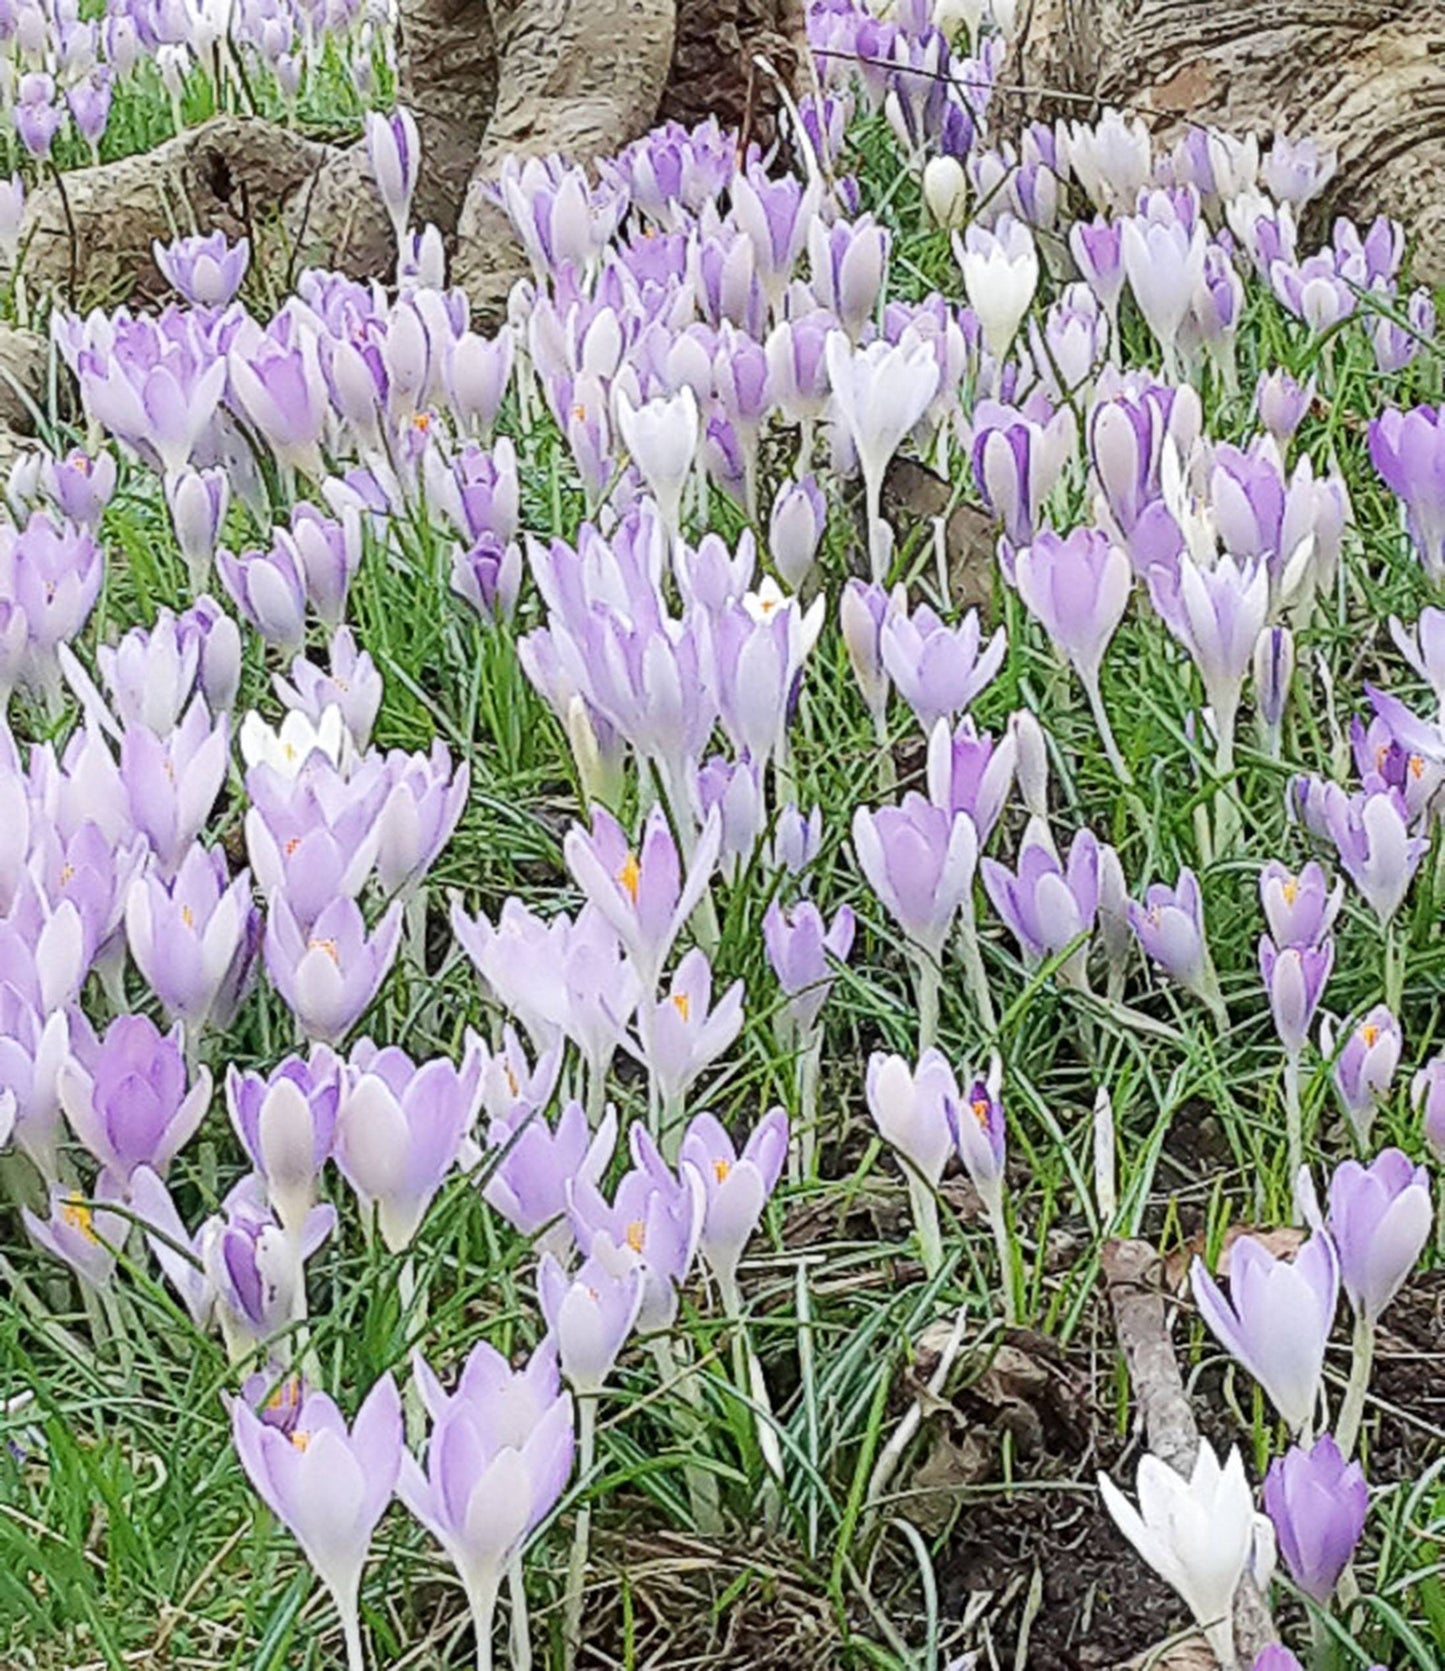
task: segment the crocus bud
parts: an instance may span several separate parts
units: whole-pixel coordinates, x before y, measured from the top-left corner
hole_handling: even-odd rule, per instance
[[[1295,1584],[1322,1608],[1327,1605],[1360,1540],[1368,1509],[1368,1488],[1359,1463],[1347,1464],[1333,1437],[1326,1432],[1307,1450],[1296,1444],[1270,1465],[1262,1492],[1266,1511],[1274,1526],[1280,1553]]]
[[[876,726],[881,726],[886,712],[890,683],[882,658],[881,637],[884,621],[896,602],[899,608],[906,607],[898,593],[893,600],[881,585],[867,585],[858,579],[849,579],[841,594],[839,608],[841,630],[852,670]]]
[[[1039,259],[1034,239],[1027,226],[1008,213],[1003,214],[992,231],[974,222],[961,237],[954,235],[954,253],[961,270],[967,299],[979,318],[985,347],[997,362],[1004,358],[1031,303],[1039,280]]]
[[[1298,1057],[1303,1050],[1319,1002],[1332,970],[1334,951],[1333,941],[1327,937],[1318,945],[1300,947],[1289,945],[1277,949],[1270,936],[1262,936],[1259,948],[1261,974],[1281,1043],[1288,1054]]]
[[[241,1072],[231,1065],[226,1075],[226,1100],[233,1127],[265,1185],[272,1206],[282,1225],[294,1235],[300,1235],[315,1200],[317,1178],[332,1152],[339,1092],[339,1063],[324,1046],[307,1060],[293,1054],[267,1078],[256,1072]]]
[[[927,1187],[936,1188],[955,1142],[953,1120],[959,1094],[953,1072],[941,1052],[931,1048],[923,1053],[915,1073],[901,1056],[876,1053],[870,1057],[867,1073],[868,1108],[881,1135],[904,1159],[908,1167]]]
[[[156,266],[168,283],[192,306],[203,308],[223,308],[234,298],[249,263],[249,240],[243,237],[234,245],[229,245],[223,233],[217,231],[209,235],[180,238],[166,246],[157,240],[153,247]]]
[[[618,1276],[590,1257],[571,1277],[550,1253],[544,1253],[538,1267],[538,1297],[549,1330],[556,1341],[563,1374],[578,1394],[599,1394],[634,1326],[643,1300],[643,1277],[636,1265]]]
[[[1001,1059],[995,1054],[991,1060],[987,1077],[973,1080],[965,1099],[952,1106],[955,1141],[959,1156],[972,1182],[991,1213],[999,1212],[1002,1196],[1006,1155],[1006,1125],[1000,1095],[1002,1075]]]
[[[666,528],[675,536],[679,529],[683,492],[692,469],[700,441],[700,417],[696,397],[686,384],[676,395],[658,397],[636,408],[620,384],[615,396],[618,427],[626,447],[658,505]]]
[[[1048,761],[1046,737],[1041,724],[1031,710],[1023,709],[1015,712],[1010,718],[1009,731],[1016,745],[1016,778],[1025,809],[1031,818],[1048,819]]]
[[[1276,370],[1268,373],[1261,373],[1256,386],[1255,407],[1261,423],[1283,450],[1298,428],[1314,399],[1315,382],[1313,378],[1303,388],[1284,370]]]
[[[400,243],[409,221],[411,202],[419,174],[421,149],[416,122],[409,110],[399,105],[390,118],[374,112],[368,114],[366,122],[366,141],[368,158],[381,200]]]
[[[826,502],[812,475],[786,484],[774,500],[769,523],[769,549],[779,573],[787,586],[797,592],[812,569],[826,525]]]
[[[1181,870],[1176,889],[1158,883],[1149,887],[1143,905],[1130,903],[1129,922],[1144,951],[1169,977],[1213,1006],[1219,1001],[1205,936],[1202,900],[1197,879],[1188,868]]]
[[[1272,754],[1278,752],[1280,729],[1295,665],[1294,639],[1289,627],[1266,627],[1256,642],[1253,661],[1253,675],[1256,702]]]
[[[963,900],[971,890],[978,861],[978,836],[967,813],[949,814],[915,793],[908,793],[899,807],[856,808],[851,831],[857,861],[871,887],[911,942],[935,960],[939,958]]]
[[[1330,1183],[1328,1227],[1338,1251],[1342,1284],[1356,1316],[1374,1325],[1414,1268],[1429,1237],[1432,1215],[1430,1184],[1425,1168],[1413,1165],[1401,1151],[1391,1148],[1378,1155],[1368,1168],[1351,1159],[1338,1166]]]
[[[802,1034],[812,1032],[835,979],[830,963],[846,961],[854,940],[855,918],[850,906],[840,907],[831,926],[825,929],[824,921],[816,906],[806,900],[785,912],[775,899],[769,906],[764,919],[764,938],[769,961],[787,998],[787,1015]]]
[[[788,1148],[790,1126],[782,1109],[774,1109],[759,1122],[739,1155],[722,1125],[709,1113],[698,1114],[690,1123],[680,1148],[680,1166],[692,1169],[701,1180],[705,1203],[699,1248],[725,1295],[736,1292],[736,1269],[780,1176]]]
[[[957,159],[949,154],[931,157],[925,165],[922,180],[923,198],[930,214],[937,225],[946,230],[961,230],[966,223],[968,184],[963,168]]]

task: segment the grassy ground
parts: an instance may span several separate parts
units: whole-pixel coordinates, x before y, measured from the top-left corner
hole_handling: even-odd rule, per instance
[[[938,1666],[967,1646],[997,1666],[1104,1666],[1165,1637],[1184,1616],[1118,1541],[1096,1504],[1095,1469],[1133,1477],[1130,1407],[1096,1281],[1106,1231],[1215,1250],[1230,1227],[1288,1219],[1279,1050],[1258,985],[1256,871],[1266,858],[1304,859],[1308,840],[1285,816],[1285,782],[1293,771],[1342,772],[1341,736],[1366,680],[1412,691],[1385,628],[1432,599],[1364,450],[1368,415],[1439,393],[1442,361],[1433,349],[1401,378],[1380,378],[1356,328],[1323,347],[1252,285],[1240,341],[1242,389],[1264,365],[1323,375],[1329,392],[1306,421],[1296,449],[1345,474],[1356,514],[1338,589],[1305,630],[1281,761],[1256,750],[1246,722],[1235,784],[1244,824],[1236,850],[1201,872],[1211,942],[1230,1015],[1227,1029],[1134,963],[1127,1000],[1161,1025],[1146,1033],[1022,965],[984,906],[984,959],[1001,1021],[986,1039],[951,968],[942,989],[941,1045],[958,1064],[1003,1056],[1020,1333],[1001,1328],[993,1246],[971,1191],[953,1178],[943,1192],[947,1264],[931,1281],[912,1256],[903,1177],[876,1140],[861,1094],[870,1050],[913,1051],[918,1019],[895,931],[861,881],[847,841],[853,807],[883,801],[885,766],[847,668],[832,601],[864,558],[853,504],[837,493],[821,572],[831,605],[794,728],[799,801],[824,809],[825,844],[808,889],[828,910],[847,900],[860,915],[860,943],[824,1014],[822,1179],[780,1190],[743,1272],[750,1330],[772,1393],[784,1463],[781,1487],[769,1475],[719,1312],[699,1286],[684,1294],[679,1328],[685,1383],[662,1381],[649,1351],[631,1351],[602,1407],[598,1469],[573,1485],[528,1562],[540,1660],[559,1665],[565,1530],[585,1495],[597,1511],[585,1665],[725,1668]],[[232,1451],[220,1395],[233,1378],[218,1342],[195,1331],[151,1267],[134,1265],[116,1285],[122,1330],[97,1340],[69,1280],[29,1247],[8,1209],[0,1225],[13,1299],[0,1308],[0,1393],[35,1398],[0,1424],[16,1448],[0,1451],[0,1665],[17,1671],[333,1667],[340,1635],[295,1546],[258,1508]],[[368,552],[350,616],[387,679],[376,743],[417,748],[438,735],[473,772],[467,815],[433,874],[426,969],[408,960],[388,982],[365,1029],[420,1056],[456,1052],[465,1026],[498,1026],[445,924],[448,889],[494,917],[509,893],[548,909],[575,907],[560,842],[580,803],[564,735],[519,671],[509,629],[485,630],[448,591],[445,545],[436,529],[411,525]],[[1106,658],[1103,697],[1138,787],[1122,790],[1101,753],[1082,693],[1001,583],[992,610],[1009,628],[1009,659],[975,712],[995,732],[1018,706],[1034,709],[1053,738],[1055,831],[1087,826],[1118,847],[1132,892],[1199,862],[1194,811],[1216,791],[1188,725],[1201,700],[1195,675],[1156,620],[1135,608]],[[479,1338],[522,1351],[539,1337],[531,1252],[456,1174],[429,1215],[415,1252],[415,1296],[401,1302],[399,1261],[365,1241],[354,1210],[312,1263],[313,1346],[344,1407],[418,1347],[442,1366]],[[1337,1665],[1437,1666],[1445,1656],[1445,1592],[1439,1580],[1441,1288],[1427,1272],[1389,1320],[1368,1453],[1375,1496],[1355,1605],[1337,1627]],[[364,1621],[378,1666],[462,1666],[472,1650],[459,1588],[431,1542],[397,1507],[384,1520],[364,1584]],[[747,1022],[737,1045],[692,1101],[746,1127],[769,1105],[796,1106],[794,1063],[779,1052],[761,929],[770,883],[718,886],[717,979],[747,982]],[[108,586],[88,640],[184,599],[184,573],[151,477],[132,468],[107,514]],[[896,225],[895,293],[960,292],[944,238],[927,232],[881,126],[857,133],[863,191]],[[1404,913],[1407,1065],[1434,1052],[1445,963],[1439,829]],[[1267,1406],[1187,1319],[1179,1333],[1203,1425],[1263,1466],[1277,1438]],[[582,503],[565,449],[545,423],[524,432],[513,409],[504,421],[526,459],[524,527],[539,538],[574,535]],[[963,1353],[881,1505],[864,1506],[876,1459],[961,1308],[968,1313]],[[1348,896],[1328,1008],[1343,1016],[1380,998],[1384,947],[1372,917]],[[241,1169],[220,1102],[173,1175],[188,1222],[217,1201]],[[227,1037],[206,1046],[213,1067],[274,1063],[291,1037],[281,1000],[261,990]],[[1119,1212],[1107,1226],[1095,1207],[1091,1110],[1100,1085],[1109,1089],[1118,1123]],[[1343,1152],[1327,1067],[1309,1059],[1303,1094],[1312,1157]],[[687,1468],[715,1474],[729,1530],[704,1539],[688,1507]],[[911,716],[895,705],[890,765],[903,787],[921,781],[922,749]],[[1206,387],[1207,431],[1219,440],[1251,433],[1247,398]],[[899,565],[917,599],[933,586],[927,527],[910,530]],[[1421,1150],[1402,1075],[1379,1139]],[[242,699],[275,709],[254,639]],[[1077,472],[1053,509],[1060,528],[1088,515]],[[239,852],[240,784],[233,782],[217,830]],[[635,1115],[645,1087],[623,1072],[613,1095]],[[734,536],[740,515],[715,496],[708,524]],[[1011,811],[990,851],[1012,854],[1022,819]],[[541,602],[527,593],[514,631],[537,624]],[[1147,333],[1129,320],[1132,356],[1147,361]],[[39,715],[19,712],[17,730],[44,733]]]

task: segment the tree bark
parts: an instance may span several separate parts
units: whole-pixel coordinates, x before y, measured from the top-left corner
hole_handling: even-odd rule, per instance
[[[1401,220],[1418,241],[1416,275],[1435,283],[1445,278],[1445,0],[1028,0],[1005,76],[1001,105],[1006,119],[1090,119],[1109,104],[1143,115],[1166,142],[1190,122],[1238,133],[1308,135],[1339,154],[1339,168],[1318,212],[1367,218],[1381,211]]]

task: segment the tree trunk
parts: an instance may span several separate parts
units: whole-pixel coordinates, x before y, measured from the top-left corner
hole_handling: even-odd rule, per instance
[[[1005,75],[1004,118],[1089,119],[1109,104],[1143,115],[1166,141],[1190,122],[1239,133],[1306,135],[1339,154],[1339,169],[1322,202],[1322,211],[1367,218],[1380,211],[1401,220],[1417,239],[1416,275],[1436,283],[1445,277],[1445,0],[1028,0]]]

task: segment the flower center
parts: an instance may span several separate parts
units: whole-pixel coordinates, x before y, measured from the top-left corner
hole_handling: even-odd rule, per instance
[[[1296,877],[1290,876],[1283,882],[1281,891],[1287,905],[1292,907],[1295,903],[1299,892],[1299,883]]]
[[[311,1434],[306,1430],[298,1429],[290,1435],[290,1441],[297,1450],[304,1453],[309,1447],[311,1440]]]
[[[1380,1030],[1375,1024],[1367,1023],[1360,1030],[1360,1035],[1367,1048],[1373,1048],[1379,1037]]]
[[[713,1169],[716,1181],[720,1184],[726,1181],[731,1171],[731,1163],[725,1158],[720,1158],[713,1161]]]
[[[684,1023],[688,1022],[690,1018],[690,996],[685,993],[678,993],[671,996],[671,1001]]]
[[[640,1255],[644,1252],[645,1238],[645,1227],[643,1221],[635,1220],[628,1224],[625,1240],[628,1246],[636,1254]]]
[[[93,1214],[91,1209],[85,1205],[81,1193],[73,1191],[61,1207],[61,1217],[71,1227],[92,1243],[98,1243],[98,1238],[93,1227]]]
[[[629,852],[621,868],[617,874],[617,879],[629,896],[634,905],[637,903],[640,883],[640,864],[635,854]]]
[[[330,957],[334,964],[339,968],[339,953],[336,940],[332,938],[313,938],[308,941],[308,950],[320,950]]]

